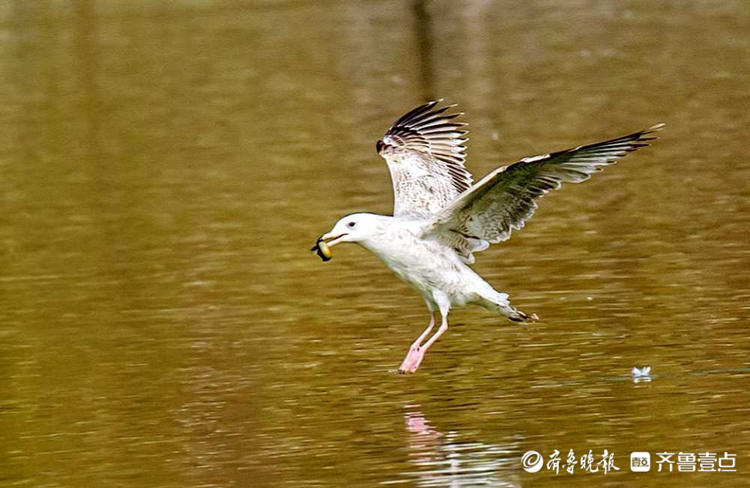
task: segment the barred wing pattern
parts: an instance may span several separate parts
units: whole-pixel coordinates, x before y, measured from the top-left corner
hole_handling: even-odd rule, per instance
[[[537,208],[535,199],[560,186],[564,182],[578,183],[588,179],[592,173],[633,151],[645,146],[654,138],[650,135],[662,128],[662,123],[648,129],[610,140],[543,155],[525,158],[520,161],[492,172],[453,202],[437,215],[427,233],[450,245],[468,262],[474,262],[471,253],[486,249],[490,243],[497,243],[508,239],[512,231],[521,229]]]
[[[439,100],[429,102],[414,109],[404,115],[395,122],[376,146],[378,153],[385,159],[391,174],[394,192],[394,216],[409,216],[425,218],[433,216],[471,186],[472,176],[464,166],[465,156],[465,130],[460,130],[468,124],[452,121],[462,113],[445,113],[454,105],[436,108]]]

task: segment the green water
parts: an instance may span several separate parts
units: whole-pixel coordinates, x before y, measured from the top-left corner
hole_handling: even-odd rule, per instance
[[[750,11],[742,1],[648,2],[428,2],[16,1],[0,6],[0,424],[0,485],[33,487],[424,486],[742,486],[750,471],[749,227]],[[511,240],[479,255],[475,268],[519,307],[543,319],[522,328],[480,309],[453,310],[450,327],[414,376],[393,372],[428,319],[422,300],[369,253],[355,246],[337,246],[332,262],[323,264],[308,249],[343,214],[358,210],[390,213],[392,195],[385,165],[373,145],[396,116],[432,96],[459,104],[471,126],[468,167],[477,177],[518,158],[604,139],[666,121],[660,141],[588,181],[544,198],[534,219]],[[737,473],[630,473],[630,451],[735,453]],[[611,451],[620,470],[604,473],[525,473],[520,458],[529,449],[548,455],[557,448],[562,454]],[[633,365],[652,365],[654,381],[634,384],[629,377]]]

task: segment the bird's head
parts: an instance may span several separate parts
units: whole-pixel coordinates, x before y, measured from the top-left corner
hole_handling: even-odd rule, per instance
[[[341,218],[330,231],[319,238],[312,250],[317,251],[323,260],[330,259],[330,248],[340,243],[346,242],[363,243],[376,234],[378,226],[378,216],[370,213],[354,213]]]

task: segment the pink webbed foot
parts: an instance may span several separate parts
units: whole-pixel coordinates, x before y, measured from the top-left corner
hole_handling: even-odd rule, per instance
[[[426,348],[414,345],[412,345],[408,353],[401,364],[398,371],[400,374],[411,373],[415,372],[417,370],[423,359],[426,351]]]

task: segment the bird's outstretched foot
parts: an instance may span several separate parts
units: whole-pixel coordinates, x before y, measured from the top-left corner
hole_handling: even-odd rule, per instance
[[[413,373],[417,370],[423,359],[426,349],[423,347],[412,345],[409,351],[400,366],[398,370],[399,374]]]

